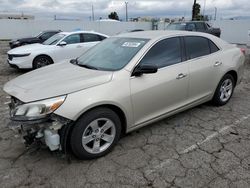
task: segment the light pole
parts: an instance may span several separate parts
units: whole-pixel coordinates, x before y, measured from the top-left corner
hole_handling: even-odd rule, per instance
[[[214,20],[216,20],[217,14],[217,7],[215,7],[215,11]]]
[[[204,4],[203,13],[203,20],[205,20],[205,12],[206,4],[206,0],[204,0]]]
[[[94,6],[92,4],[92,21],[94,21]]]
[[[128,9],[127,11],[128,2],[125,2],[126,10],[126,23],[128,20]]]

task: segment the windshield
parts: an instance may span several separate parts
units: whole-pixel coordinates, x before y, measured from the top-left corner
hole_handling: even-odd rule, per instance
[[[168,30],[185,30],[186,24],[184,23],[171,23],[173,24],[169,24],[166,28]]]
[[[45,45],[54,45],[59,41],[66,35],[63,34],[57,34],[53,36],[48,39],[42,43]]]
[[[39,38],[43,33],[44,32],[39,32],[38,34],[33,37]]]
[[[115,37],[106,39],[105,40],[89,50],[77,59],[77,64],[84,67],[89,68],[100,70],[116,71],[121,69],[129,63],[129,62],[144,45],[149,41],[148,39],[128,38],[122,38]]]

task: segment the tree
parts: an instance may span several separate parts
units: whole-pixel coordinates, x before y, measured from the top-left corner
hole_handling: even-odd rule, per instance
[[[192,10],[192,20],[201,20],[201,16],[202,17],[204,16],[200,15],[200,6],[201,8],[200,4],[196,3],[196,0],[194,0],[194,2]]]
[[[115,12],[111,12],[108,16],[109,19],[119,20],[119,17],[117,13]]]

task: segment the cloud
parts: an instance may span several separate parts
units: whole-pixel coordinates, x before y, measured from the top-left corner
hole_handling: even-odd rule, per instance
[[[24,12],[24,13],[37,15],[37,17],[46,17],[55,15],[77,16],[80,18],[87,19],[91,16],[92,6],[93,4],[96,18],[101,17],[105,18],[112,11],[116,11],[121,18],[125,18],[125,1],[128,2],[128,9],[129,17],[147,16],[160,17],[180,17],[184,16],[189,17],[191,16],[191,12],[193,0],[178,0],[180,1],[172,0],[123,0],[86,0],[82,1],[76,0],[0,0],[0,11],[19,12]],[[196,0],[201,6],[203,14],[204,2],[206,1],[205,13],[209,15],[213,15],[216,6],[218,13],[218,17],[249,16],[250,5],[249,0],[239,0],[237,1],[233,0]]]

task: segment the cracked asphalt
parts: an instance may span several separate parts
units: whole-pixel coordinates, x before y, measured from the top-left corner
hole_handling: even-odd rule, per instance
[[[96,160],[86,161],[79,161],[73,157],[70,163],[64,158],[57,153],[52,153],[48,149],[44,148],[39,149],[31,147],[30,149],[25,148],[19,136],[7,127],[9,121],[8,116],[8,111],[5,106],[6,96],[2,89],[3,85],[9,80],[24,73],[24,71],[18,71],[9,67],[6,62],[7,57],[6,53],[8,49],[7,42],[0,42],[0,163],[0,187],[74,187],[126,188],[135,187],[157,187],[161,188],[170,187],[206,187],[223,188],[250,187],[250,63],[247,59],[243,82],[237,87],[231,100],[226,106],[220,107],[215,107],[208,104],[204,104],[174,116],[140,129],[122,138],[112,152],[104,157]]]

